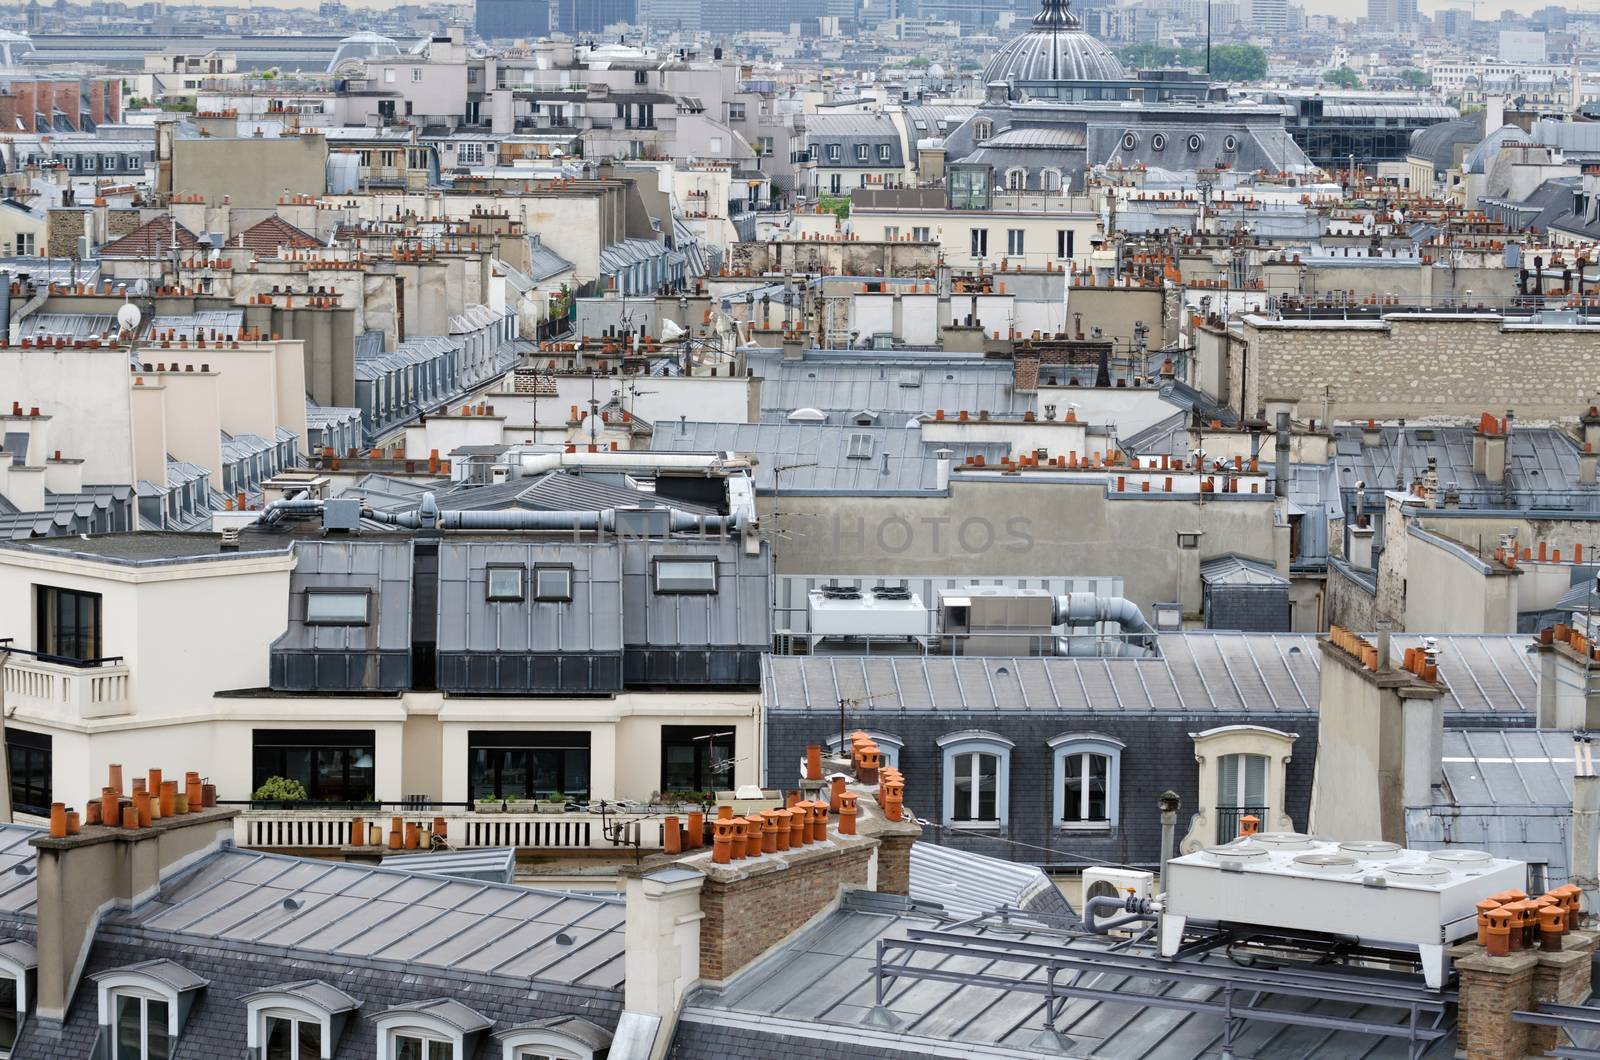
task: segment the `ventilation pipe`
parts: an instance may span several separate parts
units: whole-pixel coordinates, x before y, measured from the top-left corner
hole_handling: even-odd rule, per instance
[[[941,448],[935,451],[936,463],[936,488],[941,491],[947,491],[950,483],[952,464],[953,451],[946,448]]]
[[[440,511],[433,493],[426,493],[417,511],[405,512],[365,512],[366,517],[382,523],[412,529],[562,531],[617,532],[618,509],[534,511],[515,510],[499,511]],[[724,534],[744,530],[745,516],[698,515],[671,508],[666,509],[670,531]]]
[[[1078,627],[1096,625],[1109,622],[1118,624],[1129,641],[1148,650],[1155,650],[1157,635],[1135,603],[1123,597],[1108,597],[1090,593],[1073,593],[1054,597],[1051,624]]]
[[[1289,493],[1290,439],[1290,413],[1279,411],[1276,417],[1276,429],[1274,475],[1274,487],[1276,495],[1280,498],[1287,498]]]

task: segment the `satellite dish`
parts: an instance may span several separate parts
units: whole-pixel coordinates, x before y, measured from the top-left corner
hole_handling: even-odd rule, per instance
[[[117,310],[117,320],[122,330],[132,332],[138,328],[142,319],[141,313],[137,306],[131,303],[125,303]]]

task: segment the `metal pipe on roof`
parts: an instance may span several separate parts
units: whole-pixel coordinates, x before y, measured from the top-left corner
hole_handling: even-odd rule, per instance
[[[1092,593],[1070,593],[1053,598],[1052,625],[1087,626],[1107,622],[1117,623],[1130,640],[1146,649],[1155,649],[1156,633],[1135,603],[1123,597],[1102,596]]]
[[[472,530],[518,530],[554,532],[617,532],[618,509],[527,511],[523,510],[483,511],[439,510],[433,494],[427,493],[417,511],[394,512],[365,511],[365,517],[390,525],[413,529]],[[687,532],[725,534],[743,530],[743,516],[699,515],[667,507],[668,526],[671,533]]]

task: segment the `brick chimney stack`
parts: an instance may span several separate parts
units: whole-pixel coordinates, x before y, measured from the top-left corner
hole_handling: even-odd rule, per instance
[[[29,840],[37,850],[37,1012],[42,1021],[60,1023],[65,1017],[100,917],[109,909],[133,907],[157,894],[162,881],[231,842],[236,809],[216,807],[214,787],[202,784],[198,773],[188,773],[183,782],[161,781],[160,770],[151,770],[149,791],[144,778],[134,779],[131,792],[123,787],[121,767],[113,765],[106,786],[91,799],[81,826],[62,803],[53,805],[51,831]],[[187,807],[191,794],[197,806]]]

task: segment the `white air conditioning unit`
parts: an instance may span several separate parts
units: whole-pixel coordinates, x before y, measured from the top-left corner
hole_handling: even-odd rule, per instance
[[[1145,900],[1154,897],[1154,876],[1153,872],[1113,867],[1093,867],[1084,869],[1082,878],[1083,902],[1085,906],[1090,898],[1107,897],[1125,899],[1131,895]]]

